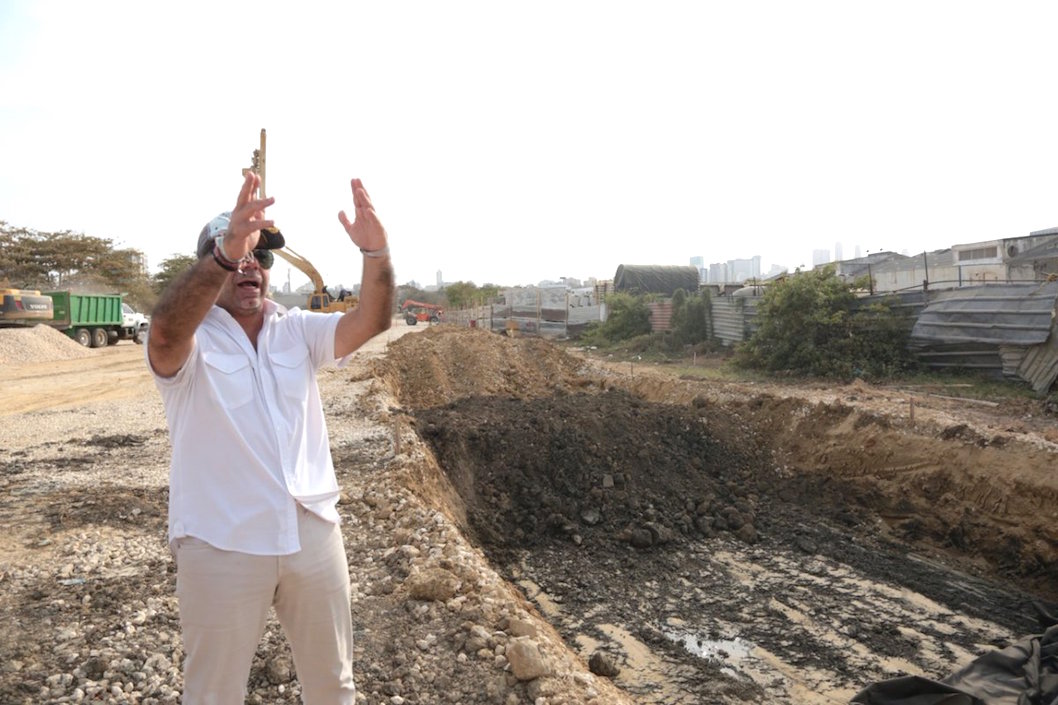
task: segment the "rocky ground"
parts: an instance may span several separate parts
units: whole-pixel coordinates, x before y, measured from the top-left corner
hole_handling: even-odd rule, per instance
[[[358,639],[356,677],[364,703],[622,703],[845,702],[866,684],[902,673],[943,676],[979,654],[1036,630],[1034,602],[1055,599],[1056,426],[1048,404],[956,402],[940,391],[851,386],[751,385],[679,379],[663,368],[612,362],[590,351],[566,350],[541,341],[444,326],[408,328],[399,322],[344,369],[324,372],[321,379],[339,477]],[[179,702],[181,653],[172,563],[165,545],[167,438],[160,403],[142,364],[142,348],[127,343],[87,353],[44,330],[15,342],[1,334],[0,523],[0,684],[0,703]],[[270,621],[251,674],[249,703],[298,703],[298,684],[279,626]]]

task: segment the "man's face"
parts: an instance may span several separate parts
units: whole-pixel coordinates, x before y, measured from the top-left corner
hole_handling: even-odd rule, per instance
[[[252,262],[243,264],[240,271],[229,274],[221,290],[216,303],[236,318],[256,315],[261,312],[268,289],[269,279],[269,270],[261,268],[255,258]]]

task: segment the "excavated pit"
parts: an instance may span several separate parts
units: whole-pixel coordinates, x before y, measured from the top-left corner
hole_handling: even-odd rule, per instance
[[[843,703],[869,683],[906,673],[942,677],[979,654],[1037,630],[1035,602],[1054,599],[1056,537],[1053,518],[1058,492],[1046,472],[1055,451],[1010,429],[997,433],[963,423],[902,418],[862,387],[849,388],[839,400],[757,393],[597,363],[545,342],[442,326],[392,342],[379,371],[440,463],[458,506],[447,508],[505,577],[520,587],[584,660],[603,653],[621,668],[613,681],[643,703],[694,703],[720,700]]]

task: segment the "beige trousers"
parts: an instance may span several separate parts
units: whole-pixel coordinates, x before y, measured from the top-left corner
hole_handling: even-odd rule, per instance
[[[198,539],[184,538],[176,540],[177,594],[185,652],[183,705],[244,705],[251,662],[262,636],[269,610],[272,606],[289,641],[304,705],[353,705],[355,698],[352,664],[353,646],[348,567],[340,528],[299,507],[298,516],[301,552],[285,556],[258,556],[219,550]]]

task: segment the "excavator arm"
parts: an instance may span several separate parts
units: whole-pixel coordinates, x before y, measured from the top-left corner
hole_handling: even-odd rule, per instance
[[[322,277],[313,265],[306,259],[286,245],[283,249],[274,250],[274,254],[278,255],[307,275],[313,284],[314,290],[318,293],[324,293],[324,283]]]
[[[308,302],[310,310],[331,312],[336,311],[344,311],[356,305],[358,297],[341,295],[337,300],[332,301],[331,296],[326,289],[321,274],[307,259],[287,246],[273,252],[308,276],[314,288]],[[266,198],[266,130],[262,128],[260,134],[260,149],[254,150],[250,168],[243,169],[243,175],[251,171],[257,173],[260,178],[259,197]]]

